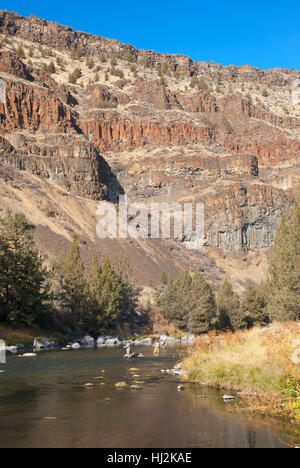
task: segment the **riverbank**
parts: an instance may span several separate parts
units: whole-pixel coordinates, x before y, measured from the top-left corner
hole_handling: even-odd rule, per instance
[[[4,340],[8,346],[13,346],[17,344],[22,344],[25,348],[32,346],[35,338],[38,337],[48,337],[50,341],[53,341],[59,344],[63,344],[66,340],[67,336],[62,333],[41,329],[40,327],[36,326],[20,328],[15,328],[1,322],[0,327],[0,339]]]
[[[222,389],[230,392],[236,396],[242,397],[237,409],[241,411],[250,411],[275,417],[285,418],[298,424],[300,423],[300,353],[296,351],[299,346],[296,341],[300,339],[300,323],[275,324],[264,328],[257,328],[247,331],[240,331],[233,334],[229,332],[218,336],[214,333],[197,338],[195,347],[189,351],[182,363],[182,369],[187,381]]]
[[[92,347],[100,348],[110,346],[120,347],[124,346],[124,343],[130,340],[132,346],[152,346],[155,340],[159,340],[161,344],[165,345],[184,344],[193,344],[195,340],[195,335],[168,336],[164,334],[160,335],[136,336],[132,337],[126,336],[105,335],[100,333],[94,336],[84,333],[77,332],[66,334],[42,329],[36,326],[29,328],[16,329],[4,324],[0,324],[0,339],[4,341],[6,346],[6,352],[9,354],[16,354],[25,349],[32,349],[35,351],[48,350],[60,348],[64,351],[69,350],[75,350],[83,347],[94,348]]]

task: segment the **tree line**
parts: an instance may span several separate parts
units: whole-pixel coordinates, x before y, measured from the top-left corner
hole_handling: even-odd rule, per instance
[[[91,264],[87,270],[80,254],[79,239],[74,236],[69,253],[59,256],[52,262],[50,267],[44,266],[47,259],[40,254],[36,246],[33,235],[33,230],[23,214],[7,212],[6,215],[0,217],[0,321],[16,326],[37,324],[43,327],[49,327],[59,324],[73,331],[77,330],[92,333],[115,326],[116,320],[122,320],[135,311],[137,299],[137,292],[130,284],[126,276],[116,271],[107,258],[102,264],[97,258],[93,259]]]
[[[47,267],[45,258],[39,252],[34,241],[33,230],[23,214],[7,212],[4,216],[0,216],[0,321],[16,326],[37,324],[43,327],[48,327],[58,323],[71,330],[85,331],[91,333],[114,326],[117,321],[125,320],[135,312],[137,301],[137,292],[129,282],[126,276],[115,269],[107,258],[102,264],[96,257],[87,269],[80,254],[79,238],[74,237],[69,252],[59,256]],[[187,330],[193,333],[205,333],[212,329],[233,330],[251,327],[258,324],[266,324],[275,320],[284,321],[300,319],[300,191],[298,191],[292,210],[283,216],[275,237],[274,245],[268,254],[269,268],[267,281],[258,286],[249,284],[241,299],[227,279],[218,290],[200,273],[193,274],[183,270],[175,280],[164,273],[161,278],[163,286],[157,294],[157,304],[167,321],[182,330]]]
[[[300,320],[300,191],[298,190],[293,207],[287,214],[283,215],[275,236],[274,245],[271,249],[268,256],[269,268],[267,280],[258,286],[248,284],[242,298],[235,292],[232,284],[226,279],[218,291],[199,273],[192,274],[183,270],[175,280],[164,272],[161,279],[164,286],[157,296],[157,303],[165,319],[181,330],[187,330],[193,333],[204,333],[214,329],[234,331],[243,328],[249,328],[255,325],[264,325],[274,321]]]

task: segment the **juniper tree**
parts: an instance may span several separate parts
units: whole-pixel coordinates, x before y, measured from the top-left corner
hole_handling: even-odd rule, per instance
[[[293,207],[288,214],[283,215],[275,237],[274,245],[269,254],[269,280],[267,286],[267,298],[268,302],[267,309],[268,314],[272,320],[286,321],[300,318],[300,190],[298,190]]]
[[[247,325],[248,329],[249,328],[256,325],[261,325],[269,323],[269,319],[266,308],[267,304],[264,283],[260,286],[248,285],[245,291],[242,303],[243,320]]]
[[[187,299],[191,306],[189,314],[189,319],[188,328],[190,332],[198,334],[202,333],[206,333],[210,330],[216,314],[216,307],[214,294],[212,286],[207,282],[202,274],[196,273],[192,278],[192,287],[189,295]]]
[[[89,328],[91,299],[87,281],[85,277],[85,269],[83,261],[80,254],[79,241],[78,237],[74,236],[69,253],[65,256],[62,255],[57,258],[54,263],[54,270],[56,279],[58,284],[57,291],[57,296],[60,308],[69,314],[70,324],[76,329]]]
[[[30,325],[33,323],[38,323],[45,326],[50,318],[52,302],[52,295],[50,290],[49,273],[44,264],[45,259],[40,254],[36,247],[32,232],[25,217],[22,213],[13,214],[9,211],[4,217],[0,217],[0,313],[1,319],[14,325]]]
[[[203,333],[209,331],[215,315],[216,310],[213,289],[201,274],[197,273],[192,276],[188,271],[184,270],[180,274],[176,280],[170,278],[166,287],[160,296],[158,297],[157,304],[161,308],[163,316],[172,324],[179,329],[187,330],[194,333]]]
[[[243,323],[240,299],[238,295],[234,290],[232,284],[226,279],[220,288],[217,293],[216,300],[217,305],[218,325],[221,330],[229,329],[234,330],[242,327]]]
[[[108,259],[106,259],[102,266],[98,259],[93,259],[93,261],[90,269],[89,280],[91,295],[93,302],[93,312],[98,328],[103,329],[113,324],[125,312],[129,313],[134,311],[135,307],[135,301],[133,291],[122,276],[116,272]]]

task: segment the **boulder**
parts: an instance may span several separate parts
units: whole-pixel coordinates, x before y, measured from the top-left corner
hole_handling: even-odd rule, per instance
[[[15,354],[19,351],[18,350],[17,346],[7,346],[6,348],[6,352],[9,354]]]
[[[104,345],[105,343],[105,337],[103,336],[98,336],[95,340],[95,342],[96,346],[100,346],[99,347]]]
[[[116,346],[121,344],[120,340],[118,338],[114,337],[108,337],[108,338],[105,342],[106,345],[109,346]]]
[[[43,342],[41,341],[37,338],[34,339],[33,348],[38,351],[40,351],[38,350],[44,349],[46,348],[45,344],[41,343]]]
[[[22,344],[17,344],[14,346],[16,346],[18,351],[21,351],[25,349],[25,346]]]
[[[49,337],[42,340],[40,340],[37,338],[34,339],[33,348],[38,351],[44,349],[49,349],[53,348],[57,346],[57,343],[53,341],[50,341]]]
[[[71,349],[79,349],[80,348],[80,344],[78,343],[74,343],[71,345]]]
[[[137,340],[139,341],[135,344],[151,346],[153,341],[152,338],[143,338],[145,339]]]
[[[80,342],[81,346],[90,347],[94,347],[95,342],[94,338],[93,338],[89,335],[85,335],[84,337],[80,339]]]

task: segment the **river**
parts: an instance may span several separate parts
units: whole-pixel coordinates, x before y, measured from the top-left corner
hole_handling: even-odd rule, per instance
[[[284,447],[289,443],[288,434],[271,421],[250,419],[236,415],[232,410],[233,403],[224,403],[221,393],[193,385],[185,385],[185,391],[178,392],[176,377],[162,374],[161,369],[171,368],[178,359],[179,349],[170,347],[158,357],[153,357],[151,348],[142,347],[138,350],[144,354],[144,359],[127,360],[123,358],[123,350],[119,348],[85,349],[69,352],[54,351],[41,353],[34,358],[9,357],[6,365],[0,366],[5,372],[0,374],[0,448],[45,448],[77,447],[136,448],[144,447],[155,448],[233,447],[239,448]],[[114,384],[122,380],[132,385],[133,380],[143,380],[142,390],[117,389]],[[140,368],[135,378],[128,370],[132,367]],[[94,387],[86,388],[85,383],[93,383]],[[198,398],[199,394],[204,394],[207,398]]]

